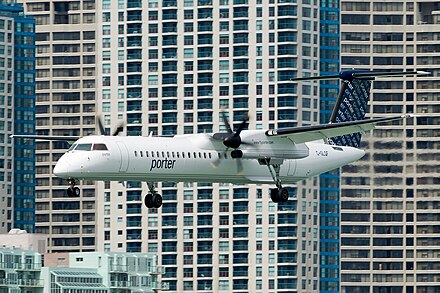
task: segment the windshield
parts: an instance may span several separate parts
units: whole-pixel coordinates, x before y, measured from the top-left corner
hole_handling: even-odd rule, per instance
[[[91,142],[90,144],[78,144],[76,148],[75,147],[75,151],[90,151],[92,147],[92,146]]]
[[[77,145],[78,144],[72,144],[68,150],[69,151],[70,151],[74,150]]]
[[[93,150],[99,150],[103,151],[108,150],[105,144],[95,143],[93,146]]]

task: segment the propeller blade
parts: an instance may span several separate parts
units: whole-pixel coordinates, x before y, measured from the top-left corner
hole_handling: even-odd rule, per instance
[[[118,134],[124,130],[125,124],[124,122],[121,122],[113,133],[112,135],[114,136],[118,136]]]
[[[223,158],[224,158],[224,154],[228,151],[229,148],[226,148],[221,154],[219,153],[217,154],[220,154],[220,158],[219,156],[215,161],[214,161],[210,164],[215,168],[217,168],[220,164]]]
[[[241,175],[243,171],[243,164],[241,159],[237,158],[236,160],[235,158],[237,165],[237,170],[236,174],[239,175]]]
[[[235,135],[239,136],[242,131],[248,124],[249,117],[247,113],[243,118],[243,120],[239,126],[236,132],[235,131]]]
[[[223,122],[227,129],[228,134],[232,134],[233,132],[228,120],[226,116],[225,112],[221,112],[221,114]]]
[[[105,135],[105,129],[100,116],[98,114],[96,117],[98,127],[100,134],[101,135]]]

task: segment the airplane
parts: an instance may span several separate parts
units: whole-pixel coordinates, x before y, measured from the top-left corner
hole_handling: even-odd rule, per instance
[[[335,75],[293,78],[291,82],[298,81],[333,79],[341,79],[341,88],[328,124],[261,130],[245,130],[248,124],[248,117],[244,118],[234,132],[224,112],[220,113],[227,132],[176,135],[171,137],[150,136],[118,136],[124,127],[119,127],[111,136],[107,136],[102,122],[97,118],[100,135],[78,137],[27,135],[13,135],[14,138],[31,138],[47,140],[75,141],[56,163],[53,174],[68,181],[68,196],[80,196],[80,191],[76,184],[76,180],[133,181],[147,181],[149,192],[144,198],[144,203],[147,208],[159,208],[162,204],[162,197],[155,189],[155,182],[196,182],[254,184],[275,184],[276,188],[270,190],[270,197],[273,202],[287,202],[290,193],[284,184],[293,184],[299,181],[346,165],[362,158],[366,152],[359,150],[361,134],[373,129],[377,124],[414,117],[411,115],[402,115],[382,118],[364,119],[370,94],[371,83],[377,77],[385,77],[430,74],[422,71],[406,71],[398,72],[351,70],[344,70]]]

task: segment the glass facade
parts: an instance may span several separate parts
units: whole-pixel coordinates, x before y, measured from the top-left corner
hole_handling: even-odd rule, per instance
[[[339,186],[339,169],[320,175],[320,263],[319,288],[320,292],[339,292],[339,246],[340,240],[339,236],[340,232],[339,228],[339,208],[340,202],[339,197],[340,193]],[[327,1],[320,1],[320,75],[327,75],[334,74],[339,71],[340,67],[339,61],[340,53],[339,40],[340,36],[339,31],[339,1],[333,0]],[[328,123],[339,91],[339,80],[325,80],[320,82],[320,123]]]
[[[0,59],[0,67],[2,67],[0,77],[2,81],[0,88],[0,102],[2,106],[0,126],[2,130],[2,142],[7,145],[2,147],[1,168],[5,168],[0,181],[4,181],[6,194],[2,194],[3,200],[7,200],[8,206],[13,202],[13,212],[8,211],[8,220],[13,219],[13,227],[33,232],[35,228],[35,140],[23,139],[9,139],[10,134],[35,134],[35,23],[33,19],[24,16],[22,4],[4,3],[0,6]],[[7,231],[11,228],[9,221]],[[13,152],[13,163],[10,157]]]

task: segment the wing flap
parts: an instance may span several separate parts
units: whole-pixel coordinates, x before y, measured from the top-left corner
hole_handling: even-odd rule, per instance
[[[289,138],[295,143],[301,143],[323,139],[327,139],[332,137],[355,133],[364,132],[374,129],[376,124],[396,120],[401,120],[406,118],[413,117],[413,115],[400,115],[402,116],[371,119],[356,121],[352,121],[319,125],[311,126],[307,126],[269,130],[266,131],[266,136],[284,136]]]

